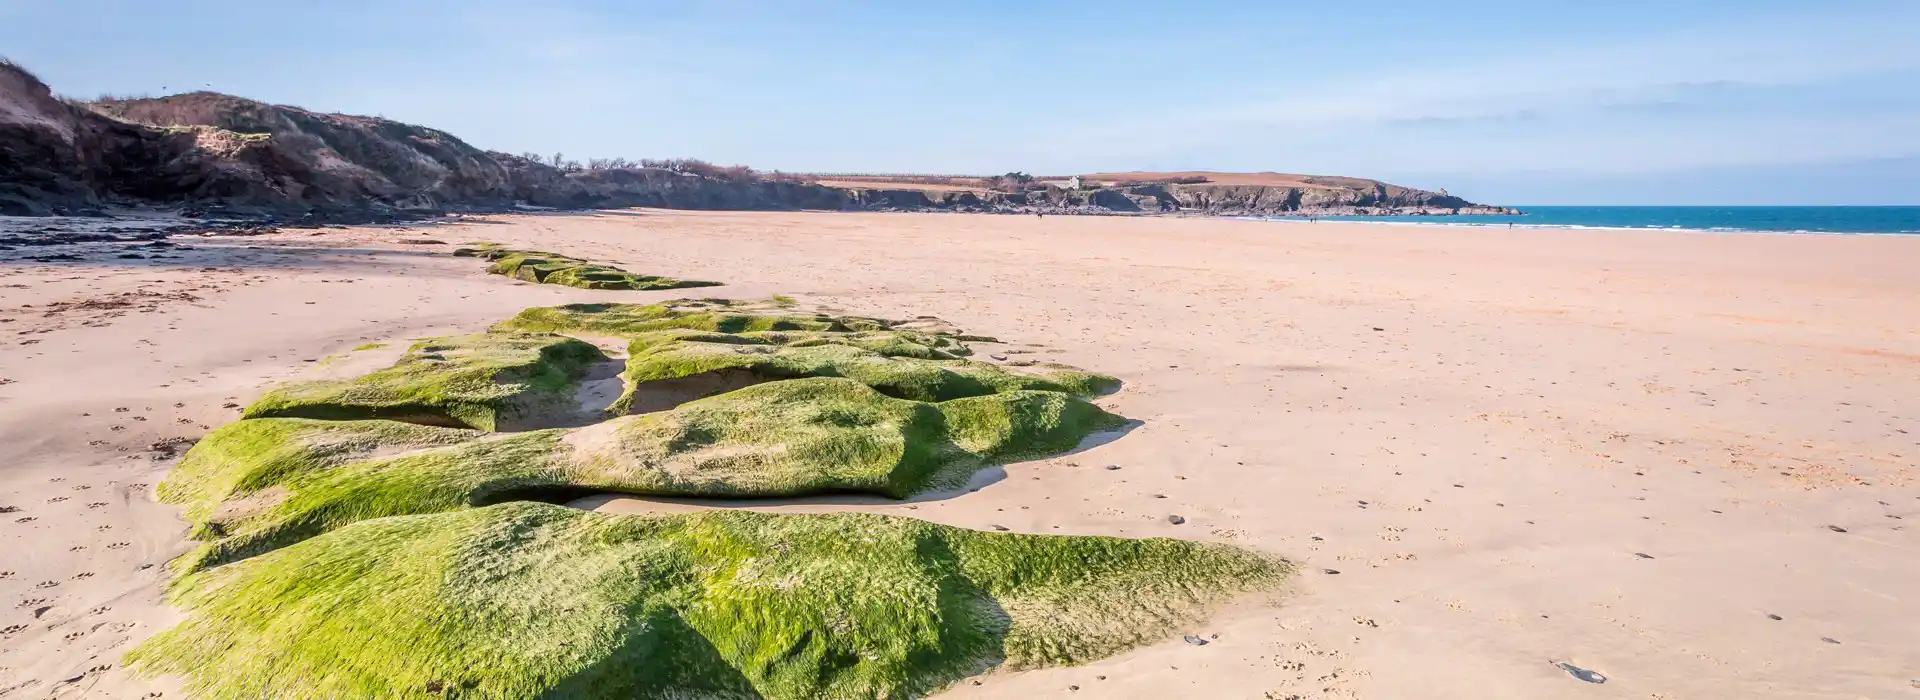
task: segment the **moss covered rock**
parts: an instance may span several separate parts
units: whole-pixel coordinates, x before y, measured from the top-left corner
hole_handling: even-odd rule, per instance
[[[275,388],[246,409],[243,418],[294,417],[334,420],[382,419],[420,424],[495,430],[510,422],[573,409],[573,392],[592,366],[608,358],[590,343],[551,334],[490,333],[478,335],[430,339],[412,346],[394,366],[355,379],[299,382]]]
[[[716,374],[741,374],[748,379],[711,382],[714,390],[727,390],[752,382],[807,377],[847,377],[896,397],[934,402],[1013,390],[1046,390],[1091,397],[1119,387],[1119,380],[1057,364],[1018,369],[964,359],[972,354],[960,334],[922,330],[925,320],[895,321],[864,317],[778,313],[778,305],[724,300],[679,300],[658,304],[577,304],[529,309],[495,327],[501,331],[583,333],[630,338],[625,380],[626,394],[612,406],[616,413],[657,408],[642,397],[654,384]]]
[[[636,409],[636,400],[656,384],[715,374],[744,373],[757,382],[806,377],[844,377],[865,384],[889,396],[922,401],[941,401],[1011,391],[1050,391],[1091,397],[1119,386],[1116,379],[1063,366],[1048,366],[1025,372],[958,357],[965,349],[950,337],[895,330],[848,332],[806,331],[755,331],[727,333],[686,330],[668,330],[640,334],[629,344],[629,356],[623,376],[627,391],[612,407],[619,412]]]
[[[248,511],[277,499],[274,490],[334,466],[380,455],[462,443],[487,435],[480,431],[415,425],[391,421],[328,421],[305,419],[261,419],[236,421],[215,429],[193,446],[157,489],[158,500],[183,507],[182,516],[194,526],[194,539],[216,539],[225,536],[229,525]]]
[[[657,305],[580,305],[528,310],[486,334],[416,344],[392,367],[352,380],[282,386],[197,444],[158,490],[162,501],[180,504],[203,547],[175,562],[172,594],[189,616],[126,655],[140,671],[184,675],[189,691],[206,698],[888,698],[918,696],[997,665],[1016,669],[1092,661],[1163,637],[1214,601],[1286,576],[1285,562],[1238,549],[1192,542],[988,533],[871,514],[772,515],[728,509],[669,516],[614,516],[550,505],[593,493],[725,498],[863,492],[897,498],[962,485],[982,466],[1059,454],[1124,421],[1085,400],[1118,381],[1056,365],[1029,371],[967,360],[966,338],[932,318],[907,321],[791,313],[791,302],[680,301]],[[672,384],[726,376],[703,398],[577,428],[497,433],[556,411],[579,411],[574,395],[591,367],[608,359],[591,345],[552,332],[612,334],[630,341],[621,409]],[[513,273],[549,282],[571,270],[534,256],[499,256]]]
[[[858,381],[836,378],[809,378],[756,385],[689,403],[669,411],[622,418],[572,432],[567,438],[588,475],[617,475],[627,487],[607,489],[659,495],[758,497],[864,491],[894,498],[963,485],[982,466],[1055,455],[1072,449],[1090,434],[1119,427],[1125,420],[1081,399],[1052,391],[1012,391],[935,403],[892,398]]]
[[[776,305],[720,299],[682,300],[655,304],[586,303],[528,309],[497,325],[495,329],[522,332],[581,333],[629,337],[662,330],[682,329],[726,333],[757,331],[798,331],[847,332],[888,330],[892,325],[883,320],[860,317],[778,313]]]
[[[611,266],[547,252],[509,249],[492,244],[480,244],[474,247],[457,249],[455,255],[478,257],[491,261],[489,272],[529,282],[555,284],[587,289],[610,290],[658,290],[712,286],[718,286],[717,282],[686,280],[630,273]]]
[[[559,499],[589,491],[696,497],[768,497],[861,491],[896,498],[963,485],[980,467],[1069,451],[1091,433],[1117,427],[1123,420],[1079,398],[1051,391],[1012,391],[935,403],[892,398],[854,380],[813,378],[756,385],[656,413],[625,417],[583,428],[494,435],[465,431],[398,428],[382,421],[346,422],[253,419],[217,430],[189,451],[181,467],[161,488],[162,499],[184,505],[195,534],[210,544],[181,564],[191,569],[237,560],[361,520],[446,511],[518,499]]]
[[[252,560],[188,577],[176,592],[189,617],[135,649],[126,659],[142,671],[185,675],[190,692],[211,700],[270,697],[387,698],[869,698],[918,696],[997,664],[1019,668],[1088,662],[1163,637],[1211,601],[1279,579],[1286,564],[1229,547],[1163,539],[1135,540],[977,532],[908,519],[865,514],[771,515],[729,510],[660,517],[602,515],[538,503],[511,503],[453,513],[367,521]]]

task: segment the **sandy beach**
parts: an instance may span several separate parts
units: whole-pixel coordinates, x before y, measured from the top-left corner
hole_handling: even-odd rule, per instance
[[[902,503],[820,500],[757,506],[782,511],[861,509],[973,528],[1225,541],[1292,559],[1301,570],[1280,593],[1243,600],[1178,637],[1083,667],[977,676],[941,697],[1262,698],[1920,698],[1920,391],[1920,237],[1723,235],[1662,231],[1501,230],[1164,218],[623,210],[487,217],[443,224],[294,230],[252,237],[173,237],[174,246],[99,243],[4,253],[0,296],[0,698],[180,697],[177,685],[127,677],[119,655],[180,618],[162,602],[166,561],[188,550],[185,524],[152,494],[182,449],[281,380],[359,374],[392,361],[412,338],[479,330],[526,307],[572,302],[789,295],[812,307],[891,318],[930,315],[1012,344],[991,347],[1115,374],[1126,386],[1098,403],[1139,423],[1068,456],[1007,465],[959,496]],[[591,291],[509,281],[450,251],[468,240],[523,245],[726,286],[678,292]],[[602,497],[579,505],[614,512],[684,509],[687,505]],[[60,251],[79,261],[27,261]]]

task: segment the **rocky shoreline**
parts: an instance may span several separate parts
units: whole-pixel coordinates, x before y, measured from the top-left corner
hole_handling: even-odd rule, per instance
[[[1149,186],[1068,190],[1052,189],[1019,193],[987,192],[945,192],[899,189],[850,190],[856,205],[850,209],[872,211],[1082,215],[1268,217],[1498,215],[1520,213],[1517,209],[1468,203],[1446,206],[1424,203],[1398,204],[1355,198],[1364,203],[1335,203],[1301,204],[1298,189],[1281,187],[1256,187],[1240,196],[1221,199],[1208,198],[1205,191],[1194,186]]]

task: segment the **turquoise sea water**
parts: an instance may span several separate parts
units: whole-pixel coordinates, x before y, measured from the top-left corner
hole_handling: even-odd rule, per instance
[[[1702,206],[1668,207],[1618,206],[1596,207],[1549,206],[1534,207],[1518,206],[1525,214],[1512,216],[1337,217],[1324,217],[1329,221],[1369,221],[1410,224],[1437,224],[1474,226],[1572,228],[1675,229],[1727,232],[1851,234],[1920,234],[1920,206]]]

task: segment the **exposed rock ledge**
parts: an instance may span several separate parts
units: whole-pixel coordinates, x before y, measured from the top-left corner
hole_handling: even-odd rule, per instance
[[[1370,187],[1332,188],[1221,184],[1156,184],[1089,188],[1073,190],[1052,186],[1021,193],[990,191],[943,191],[880,188],[848,190],[856,208],[905,211],[926,210],[997,211],[1016,213],[1103,214],[1150,214],[1181,213],[1228,216],[1393,215],[1500,214],[1511,209],[1477,204],[1452,196],[1364,180]]]

